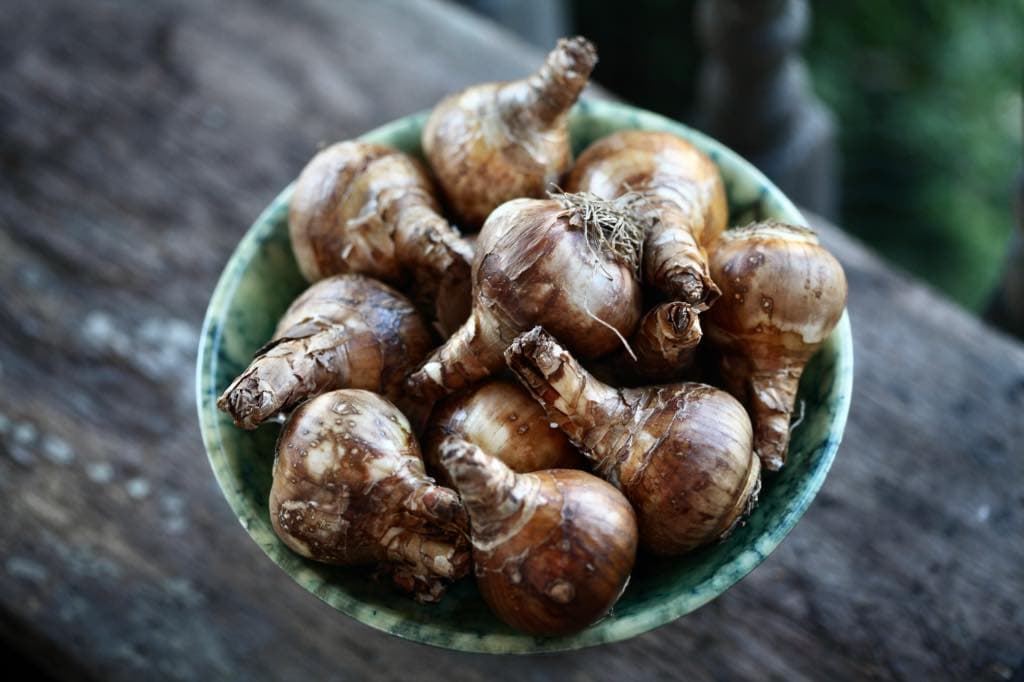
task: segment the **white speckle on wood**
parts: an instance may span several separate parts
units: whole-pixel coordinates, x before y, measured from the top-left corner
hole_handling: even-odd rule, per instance
[[[173,380],[180,386],[182,399],[186,402],[191,401],[193,360],[199,337],[199,329],[182,319],[157,317],[143,319],[141,323],[131,322],[120,323],[111,315],[103,311],[90,311],[81,324],[82,339],[96,352],[117,357],[130,363],[151,379],[162,382]]]
[[[114,474],[113,466],[106,462],[89,463],[86,467],[86,473],[90,480],[96,483],[105,484],[113,480]]]
[[[184,499],[180,495],[172,494],[168,494],[161,497],[160,502],[160,510],[166,514],[175,515],[180,515],[184,509],[185,503]]]
[[[129,480],[126,484],[126,490],[129,496],[135,499],[143,499],[149,496],[151,489],[150,482],[144,478],[139,477]]]
[[[991,513],[991,508],[989,504],[981,504],[977,509],[975,514],[977,521],[981,523],[985,523],[990,517]]]
[[[24,446],[30,445],[35,442],[38,436],[38,431],[32,423],[25,421],[20,421],[14,423],[11,433],[14,443]]]
[[[21,465],[30,465],[36,461],[36,457],[34,453],[26,448],[18,445],[11,445],[8,449],[8,453],[12,460]]]
[[[184,517],[178,516],[166,517],[162,522],[162,526],[167,533],[171,535],[179,535],[185,532],[188,528],[188,522]]]
[[[58,436],[48,435],[44,437],[42,444],[42,451],[45,457],[56,464],[68,464],[74,459],[75,455],[69,444]]]
[[[205,596],[186,578],[172,578],[164,581],[164,586],[169,594],[176,600],[189,607],[197,607],[202,605],[206,600]]]
[[[111,351],[118,355],[129,355],[132,351],[132,344],[125,334],[117,330],[113,318],[104,311],[90,311],[86,316],[81,326],[81,333],[85,342],[97,350]]]
[[[46,581],[48,577],[48,570],[44,565],[26,557],[11,556],[5,562],[5,566],[7,573],[16,579],[34,583],[40,584]]]
[[[188,527],[188,519],[184,516],[185,502],[181,496],[174,494],[167,494],[160,498],[159,504],[162,515],[161,523],[165,531],[169,534],[174,535],[178,535],[184,532]]]

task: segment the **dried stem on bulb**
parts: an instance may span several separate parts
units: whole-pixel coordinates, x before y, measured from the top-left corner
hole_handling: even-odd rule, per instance
[[[647,232],[643,260],[643,280],[670,299],[689,303],[699,311],[706,310],[720,293],[708,269],[706,250],[724,230],[728,212],[723,182],[714,162],[688,142],[670,133],[632,130],[618,132],[600,139],[585,150],[578,159],[566,184],[569,192],[590,192],[608,200],[633,192],[645,199],[636,208],[651,225]]]
[[[521,197],[541,198],[550,183],[555,182],[568,170],[572,160],[567,121],[568,112],[585,86],[598,57],[592,43],[581,37],[560,40],[538,71],[523,80],[476,85],[442,100],[434,109],[424,128],[422,139],[424,151],[461,225],[469,230],[480,226],[491,212],[504,202]]]
[[[318,153],[301,172],[290,204],[289,225],[292,246],[302,274],[311,282],[338,273],[362,273],[399,287],[411,282],[418,304],[437,320],[445,335],[459,326],[469,314],[471,248],[441,214],[430,179],[414,159],[390,147],[348,140],[331,146]]]
[[[422,367],[409,377],[410,391],[430,402],[494,374],[504,367],[503,351],[520,332],[541,324],[582,358],[593,358],[614,351],[634,329],[641,312],[641,290],[630,264],[636,262],[636,240],[608,236],[642,229],[612,202],[599,201],[599,208],[588,198],[552,200],[517,199],[503,204],[491,214],[480,233],[473,268],[473,305],[469,320],[426,360]]]
[[[441,444],[441,461],[457,488],[470,516],[473,560],[479,591],[495,614],[510,626],[533,635],[554,636],[568,634],[582,629],[605,616],[623,592],[634,563],[637,545],[637,528],[634,512],[622,494],[609,484],[586,472],[564,469],[518,474],[471,443],[450,437]]]
[[[401,385],[405,375],[428,353],[433,344],[431,333],[410,302],[398,292],[372,279],[359,275],[340,275],[321,280],[310,287],[293,302],[280,320],[271,341],[258,351],[247,369],[232,382],[217,401],[218,407],[231,415],[237,426],[250,430],[280,412],[289,410],[308,398],[324,391],[341,388],[358,388],[376,391],[396,401],[402,397]]]
[[[429,469],[443,485],[451,485],[446,472],[440,464],[442,443],[448,436],[462,439],[479,447],[488,454],[500,460],[515,472],[522,473],[555,468],[585,468],[586,461],[560,430],[552,427],[544,411],[519,384],[505,379],[484,381],[465,392],[448,397],[437,406],[431,415],[422,441],[424,458]]]
[[[755,503],[760,483],[760,465],[752,450],[752,432],[749,418],[741,405],[727,393],[703,384],[685,383],[634,389],[616,389],[597,380],[540,327],[518,337],[505,354],[509,366],[551,418],[594,463],[597,471],[625,494],[637,512],[641,545],[658,554],[680,554],[726,536]]]
[[[426,476],[417,443],[403,414],[381,397],[367,391],[348,389],[326,393],[300,405],[285,425],[278,442],[269,505],[273,528],[282,541],[302,556],[321,562],[349,566],[374,564],[390,575],[398,587],[412,593],[419,601],[432,602],[441,598],[446,582],[465,576],[469,572],[468,517],[457,495]]]
[[[594,373],[599,377],[620,385],[634,386],[668,382],[680,380],[693,365],[697,348],[702,336],[699,316],[690,304],[675,301],[654,306],[641,320],[635,332],[628,340],[628,348],[623,348],[612,355],[598,360],[593,366]]]
[[[815,235],[810,229],[765,221],[725,232],[711,254],[712,275],[722,288],[723,295],[705,318],[705,330],[720,356],[720,370],[727,389],[748,407],[755,426],[754,447],[766,469],[777,470],[784,466],[790,437],[790,423],[801,374],[808,361],[829,336],[844,312],[848,286],[841,266],[829,252],[819,245]]]

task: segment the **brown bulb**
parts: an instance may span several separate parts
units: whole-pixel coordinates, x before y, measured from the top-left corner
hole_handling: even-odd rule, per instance
[[[423,131],[422,142],[425,153],[461,226],[467,229],[477,229],[495,208],[509,200],[522,197],[540,198],[568,169],[572,161],[567,119],[568,112],[584,87],[597,59],[595,48],[584,38],[561,39],[537,72],[523,80],[476,85],[442,100],[434,109]]]
[[[259,350],[249,366],[218,398],[218,407],[230,414],[238,426],[251,430],[280,412],[289,410],[308,398],[328,390],[343,388],[361,388],[381,393],[393,400],[402,399],[401,385],[405,375],[428,353],[433,344],[431,333],[412,305],[403,295],[373,279],[359,275],[339,275],[322,280],[312,285],[293,302],[280,320],[271,341]]]
[[[754,448],[768,470],[778,470],[785,462],[790,432],[790,418],[794,409],[800,377],[807,362],[828,337],[844,312],[848,286],[841,264],[819,244],[814,233],[803,227],[767,222],[727,231],[716,245],[711,258],[712,274],[724,293],[706,317],[706,333],[720,354],[720,370],[727,389],[748,406],[755,426]]]
[[[517,199],[502,205],[491,214],[479,236],[473,268],[473,306],[469,320],[436,350],[409,379],[410,392],[431,401],[466,387],[504,369],[503,351],[518,334],[540,323],[582,358],[594,358],[614,351],[633,330],[641,315],[641,288],[633,271],[643,230],[613,204],[576,195],[561,195],[555,200]],[[624,235],[641,236],[631,242]]]
[[[428,467],[444,485],[451,485],[444,468],[440,466],[441,444],[448,437],[460,438],[479,447],[486,453],[498,459],[518,473],[558,468],[586,468],[586,461],[560,430],[552,426],[544,411],[523,388],[513,381],[496,379],[483,382],[464,392],[451,396],[438,404],[431,416],[423,440],[424,458]]]
[[[551,418],[592,461],[600,474],[623,492],[637,512],[641,545],[656,554],[680,554],[725,537],[755,503],[760,483],[760,465],[752,450],[751,423],[741,404],[725,392],[696,382],[632,389],[616,389],[598,381],[540,327],[518,337],[505,354],[509,366]]]
[[[670,299],[687,302],[701,310],[706,309],[719,295],[718,287],[709,274],[705,250],[725,230],[728,210],[723,183],[715,163],[690,143],[670,133],[631,130],[618,132],[597,140],[581,154],[565,186],[568,192],[589,192],[606,199],[613,199],[631,192],[638,194],[643,200],[638,209],[653,223],[644,245],[643,279]]]
[[[439,212],[432,183],[416,160],[390,147],[348,140],[333,145],[316,154],[299,176],[290,205],[289,226],[292,247],[302,274],[311,282],[338,273],[362,273],[396,286],[412,285],[417,304],[430,313],[446,335],[463,323],[469,313],[469,267],[473,251]]]
[[[637,528],[633,510],[619,491],[599,478],[581,471],[557,469],[519,475],[474,445],[451,437],[441,445],[441,458],[470,515],[473,559],[478,586],[485,601],[499,618],[511,626],[526,633],[547,636],[565,635],[581,630],[606,615],[623,592],[634,563],[637,545]]]
[[[301,555],[317,561],[344,566],[375,565],[390,575],[398,587],[413,593],[419,601],[438,601],[447,582],[464,576],[469,571],[468,520],[458,496],[426,476],[419,449],[404,415],[377,394],[361,390],[348,389],[325,393],[299,406],[285,425],[278,441],[270,499],[270,516],[275,532],[285,544]]]

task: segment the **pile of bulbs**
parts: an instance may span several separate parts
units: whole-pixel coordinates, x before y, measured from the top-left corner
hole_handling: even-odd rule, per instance
[[[763,470],[783,467],[797,388],[804,365],[831,332],[845,308],[846,284],[841,267],[808,229],[767,222],[725,231],[728,205],[716,165],[688,142],[665,132],[622,131],[597,140],[573,164],[566,118],[598,59],[591,43],[580,37],[561,40],[537,72],[522,81],[478,85],[444,99],[432,112],[421,138],[432,175],[415,159],[385,146],[347,140],[324,149],[303,169],[290,204],[289,229],[296,260],[311,286],[287,309],[272,338],[217,402],[244,429],[288,413],[278,441],[269,504],[274,530],[291,549],[310,559],[340,565],[372,565],[423,603],[441,599],[445,585],[474,572],[480,592],[496,615],[514,628],[536,635],[562,635],[582,629],[606,615],[624,590],[638,551],[677,556],[726,537],[755,505]]]

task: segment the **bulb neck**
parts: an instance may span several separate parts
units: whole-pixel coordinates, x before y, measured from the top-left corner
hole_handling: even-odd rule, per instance
[[[508,365],[544,409],[549,418],[590,458],[600,461],[608,459],[612,454],[612,444],[620,439],[609,436],[632,422],[632,412],[620,393],[615,389],[601,382],[583,368],[575,358],[539,326],[515,339],[505,354]]]
[[[500,324],[485,307],[474,307],[472,313],[463,325],[456,330],[443,345],[436,349],[420,368],[409,376],[405,385],[413,399],[418,399],[430,404],[445,396],[467,387],[497,372],[502,366],[501,350],[504,346],[501,336]]]
[[[498,459],[487,454],[477,446],[457,437],[447,437],[440,446],[442,465],[456,487],[470,517],[474,548],[485,551],[505,541],[521,528],[532,514],[537,491],[535,477],[518,475]]]
[[[548,127],[556,123],[572,106],[584,88],[597,61],[597,54],[593,44],[580,36],[569,39],[561,39],[538,70],[525,79],[513,82],[503,87],[499,93],[502,109],[513,124]]]

